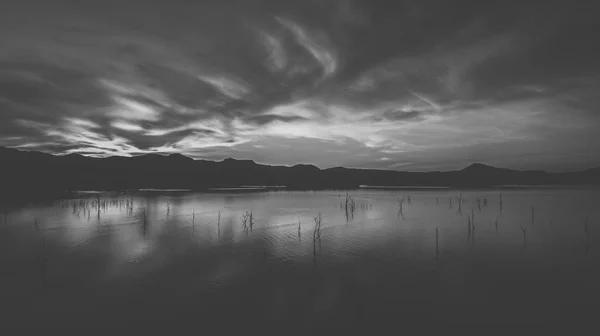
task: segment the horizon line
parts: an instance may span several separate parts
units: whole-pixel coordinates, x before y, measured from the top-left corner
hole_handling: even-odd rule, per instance
[[[482,161],[472,162],[460,169],[454,170],[424,170],[420,171],[398,170],[378,168],[367,168],[344,166],[332,166],[327,168],[323,168],[311,163],[297,163],[292,165],[280,164],[273,164],[258,162],[252,159],[243,159],[227,157],[219,161],[207,159],[194,158],[181,153],[156,152],[146,153],[141,153],[129,156],[123,155],[112,155],[100,157],[90,156],[79,153],[59,154],[42,151],[17,148],[5,146],[0,146],[0,148],[30,153],[40,153],[57,157],[78,156],[89,159],[129,158],[133,158],[150,155],[157,155],[165,157],[176,156],[181,156],[194,161],[205,161],[219,163],[227,160],[244,161],[249,161],[259,165],[267,166],[284,167],[292,168],[296,166],[312,166],[320,170],[327,170],[339,168],[348,169],[372,171],[385,171],[394,172],[417,173],[433,173],[460,172],[470,167],[479,165],[500,170],[508,170],[516,172],[533,172],[551,174],[559,174],[584,172],[595,169],[599,169],[600,167],[592,167],[585,169],[569,171],[551,172],[541,169],[531,169],[525,170],[502,167],[495,166],[484,163]]]

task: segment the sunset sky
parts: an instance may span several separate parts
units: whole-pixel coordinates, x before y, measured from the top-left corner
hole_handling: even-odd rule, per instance
[[[231,157],[271,164],[309,163],[323,168],[340,166],[418,171],[460,169],[475,161],[508,168],[568,171],[600,166],[600,25],[592,1],[544,1],[258,0],[159,0],[77,1],[55,0],[1,0],[0,5],[0,146],[62,154],[75,153],[94,156],[127,155],[155,152],[184,154],[191,157],[215,160]]]

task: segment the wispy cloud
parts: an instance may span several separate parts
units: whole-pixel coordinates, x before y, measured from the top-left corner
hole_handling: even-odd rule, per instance
[[[283,18],[278,18],[279,22],[293,33],[298,43],[308,50],[316,60],[320,63],[323,68],[324,76],[328,77],[334,74],[337,69],[338,63],[333,50],[327,47],[327,38],[323,35],[316,35],[311,36],[306,30],[298,24],[290,20]]]
[[[250,90],[243,84],[223,76],[200,76],[199,79],[214,86],[218,90],[222,93],[230,98],[235,99],[240,99],[244,97]]]
[[[127,131],[135,132],[139,132],[144,130],[144,128],[139,125],[122,120],[116,120],[111,122],[112,127]]]
[[[121,118],[131,120],[154,121],[160,120],[160,112],[154,108],[145,104],[128,99],[124,98],[115,98],[115,106],[108,113],[109,116],[117,118]]]
[[[260,38],[268,54],[267,65],[271,71],[281,71],[285,69],[288,63],[286,52],[283,43],[280,39],[273,35],[266,32],[260,32]]]
[[[225,0],[218,2],[155,1],[142,6],[131,0],[120,1],[118,15],[101,5],[79,6],[47,5],[43,0],[32,0],[0,12],[0,145],[61,153],[81,153],[94,156],[127,155],[159,151],[184,153],[196,157],[240,156],[270,163],[308,162],[326,166],[345,165],[395,169],[424,169],[452,167],[495,156],[507,164],[533,166],[536,161],[550,167],[567,167],[566,158],[580,166],[600,164],[568,156],[568,152],[596,151],[598,119],[599,53],[589,42],[597,39],[597,33],[584,27],[595,18],[568,5],[558,7],[550,3],[540,6],[526,0],[517,6],[492,4],[459,11],[459,5],[438,1],[405,5],[350,1],[316,1],[266,0],[253,10],[244,2]],[[546,153],[527,159],[525,153]]]

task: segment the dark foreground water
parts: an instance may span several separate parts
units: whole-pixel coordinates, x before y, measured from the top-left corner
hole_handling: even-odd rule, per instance
[[[241,333],[254,335],[327,334],[400,334],[409,332],[472,330],[484,334],[499,330],[489,326],[508,326],[513,334],[524,330],[517,325],[528,324],[550,330],[560,325],[571,331],[595,326],[600,306],[600,190],[523,189],[519,190],[461,191],[451,190],[398,191],[358,190],[349,193],[355,201],[355,212],[345,210],[344,192],[269,192],[204,194],[184,192],[101,195],[99,211],[96,194],[82,194],[80,199],[60,200],[8,209],[0,218],[0,329],[80,329],[87,331],[110,328],[137,334],[159,331],[208,335]],[[320,232],[315,233],[314,216],[323,215]],[[243,226],[245,212],[252,212],[252,227],[248,218]],[[405,198],[399,213],[398,198]],[[474,217],[473,225],[468,225],[469,216]],[[462,204],[456,198],[462,193]]]

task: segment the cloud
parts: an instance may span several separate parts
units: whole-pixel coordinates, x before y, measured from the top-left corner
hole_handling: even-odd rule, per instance
[[[326,46],[327,43],[325,35],[317,36],[312,36],[303,28],[301,26],[290,20],[282,18],[278,18],[279,22],[293,33],[298,43],[308,50],[316,60],[320,63],[323,68],[324,76],[328,77],[334,74],[337,69],[337,60],[332,50]]]
[[[214,77],[208,76],[200,76],[199,79],[212,85],[217,89],[223,94],[233,99],[240,99],[244,97],[248,92],[249,94],[249,89],[243,84],[227,78],[223,76],[218,76]]]
[[[268,55],[268,57],[266,61],[268,66],[271,71],[281,71],[285,69],[288,62],[286,52],[282,41],[277,37],[266,32],[260,32],[260,38],[262,43],[263,43]]]
[[[131,123],[123,120],[116,120],[112,122],[111,121],[111,126],[122,130],[134,132],[139,132],[144,130],[144,128],[136,124]]]
[[[118,97],[114,99],[115,101],[115,106],[110,109],[112,110],[108,112],[108,115],[112,117],[117,117],[130,120],[152,121],[156,121],[160,120],[160,112],[152,107],[133,100]]]
[[[600,80],[599,49],[592,46],[599,34],[589,26],[596,21],[590,11],[570,4],[538,6],[534,0],[515,3],[422,1],[322,1],[262,0],[253,4],[230,0],[192,3],[180,0],[141,3],[136,0],[118,1],[118,11],[111,10],[113,1],[70,6],[38,0],[16,1],[6,0],[0,8],[0,145],[61,153],[82,153],[95,156],[126,155],[160,151],[185,153],[197,157],[235,156],[259,159],[268,163],[291,162],[283,157],[293,154],[295,160],[327,166],[345,165],[397,169],[423,169],[467,165],[469,160],[499,158],[513,165],[534,166],[536,162],[552,167],[573,167],[561,162],[572,159],[573,166],[600,165],[600,160],[573,158],[568,151],[580,152],[600,141],[594,129],[600,126],[598,114]]]
[[[386,111],[384,114],[385,118],[389,120],[396,121],[409,120],[413,120],[421,116],[421,112],[412,110],[407,111],[402,109],[398,109],[400,110]]]
[[[244,120],[251,124],[258,125],[262,125],[278,121],[287,123],[291,123],[297,121],[303,120],[304,118],[300,116],[287,116],[267,115],[260,115],[256,116],[253,116]]]

